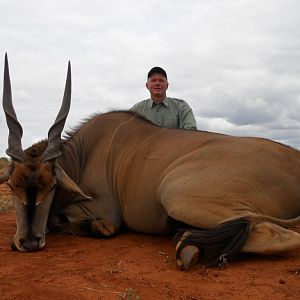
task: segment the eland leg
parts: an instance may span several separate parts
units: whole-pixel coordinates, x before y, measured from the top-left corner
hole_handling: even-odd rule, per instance
[[[176,254],[177,264],[180,269],[188,269],[198,262],[201,253],[202,264],[209,266],[222,268],[238,254],[244,246],[248,236],[250,227],[250,222],[245,218],[240,218],[225,222],[212,229],[188,229],[182,234],[180,238],[177,238]]]
[[[72,205],[68,206],[57,212],[49,218],[48,226],[51,231],[67,233],[71,234],[80,235],[99,237],[108,237],[113,235],[119,230],[121,221],[115,216],[108,216],[102,217],[103,213],[103,210],[94,199],[92,200],[73,203]]]
[[[234,219],[231,217],[234,216],[231,208],[221,205],[202,202],[196,197],[188,197],[184,198],[179,195],[172,198],[173,194],[168,190],[162,194],[162,198],[161,202],[170,217],[176,221],[186,225],[183,233],[177,241],[176,252],[177,266],[182,269],[188,269],[198,262],[207,266],[215,266],[222,267],[236,256],[243,247],[249,233],[250,223],[243,215],[236,215]],[[225,220],[232,219],[229,221]]]
[[[107,237],[108,237],[114,234],[116,230],[114,226],[108,221],[104,219],[86,219],[82,221],[76,222],[69,222],[65,215],[58,215],[50,217],[48,221],[48,229],[52,232],[62,233],[69,234],[84,236]]]
[[[282,227],[273,223],[269,222],[260,222],[253,227],[250,232],[247,240],[241,251],[262,254],[272,254],[296,249],[300,247],[300,234],[295,231],[288,229]]]

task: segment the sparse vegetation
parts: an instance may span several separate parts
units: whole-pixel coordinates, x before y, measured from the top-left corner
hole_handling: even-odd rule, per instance
[[[0,212],[2,211],[6,211],[12,208],[12,201],[10,191],[8,186],[4,184],[0,185]],[[0,170],[7,166],[9,162],[9,159],[5,157],[0,157]]]
[[[8,165],[9,161],[9,159],[5,157],[0,157],[0,170]]]

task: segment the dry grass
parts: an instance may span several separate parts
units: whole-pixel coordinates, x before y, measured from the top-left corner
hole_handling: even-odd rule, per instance
[[[11,199],[4,199],[0,198],[0,212],[3,212],[8,211],[13,209],[13,207]]]
[[[13,208],[12,201],[12,199],[9,187],[5,184],[1,184],[0,187],[0,212],[9,210]],[[5,157],[0,157],[0,170],[7,166],[9,162],[9,159]]]
[[[0,212],[11,210],[13,208],[12,199],[9,187],[5,184],[1,184],[0,187]]]
[[[9,159],[5,157],[0,157],[0,170],[8,165],[9,161]]]
[[[13,209],[12,200],[11,202],[11,197],[3,198],[0,195],[0,212],[8,211],[12,209]]]

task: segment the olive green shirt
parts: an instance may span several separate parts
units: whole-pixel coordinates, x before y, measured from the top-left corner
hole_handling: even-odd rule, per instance
[[[140,114],[151,121],[155,124],[162,127],[170,127],[184,129],[188,129],[197,130],[196,121],[192,110],[188,104],[183,100],[172,98],[166,97],[163,101],[157,104],[151,99],[144,100],[134,105],[130,110],[136,112]]]

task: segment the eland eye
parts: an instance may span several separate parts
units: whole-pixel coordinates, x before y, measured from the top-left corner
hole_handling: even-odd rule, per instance
[[[57,184],[58,183],[54,183],[50,189],[50,191],[54,190],[56,188]]]
[[[12,192],[13,190],[14,192],[14,189],[11,183],[8,181],[7,184],[10,188]]]

